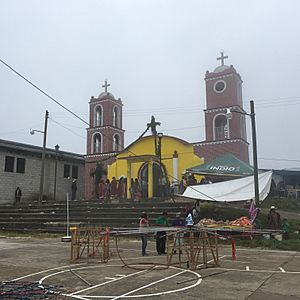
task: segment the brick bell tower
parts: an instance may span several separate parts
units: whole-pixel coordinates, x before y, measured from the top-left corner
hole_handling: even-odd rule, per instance
[[[95,169],[97,162],[102,162],[105,167],[115,161],[115,155],[124,149],[124,131],[122,127],[122,111],[123,105],[120,98],[116,99],[112,93],[108,92],[109,85],[106,80],[103,86],[104,90],[98,97],[91,97],[89,104],[89,128],[87,128],[87,153],[85,157],[85,199],[91,199],[95,197],[95,188],[93,179],[90,175]]]
[[[219,156],[230,153],[245,162],[249,164],[249,154],[246,130],[246,124],[243,106],[242,91],[242,80],[240,76],[232,65],[228,66],[224,64],[224,60],[228,58],[221,51],[221,56],[216,59],[222,62],[213,72],[207,71],[205,75],[206,89],[206,109],[204,110],[205,116],[206,141],[194,144],[197,155],[204,158],[206,162],[214,159]],[[240,113],[232,113],[232,118],[228,119],[226,116],[227,109],[242,112]]]

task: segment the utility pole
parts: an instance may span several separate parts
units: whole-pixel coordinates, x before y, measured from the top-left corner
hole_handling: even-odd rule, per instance
[[[253,157],[254,177],[254,182],[255,202],[258,207],[260,205],[259,198],[259,191],[258,172],[257,152],[256,129],[255,116],[254,102],[252,99],[250,102],[250,112],[252,131],[252,137]]]
[[[56,200],[56,193],[57,177],[57,170],[58,156],[59,146],[58,143],[55,147],[55,166],[54,181],[54,194],[53,198],[55,202]]]
[[[41,204],[43,197],[44,178],[44,174],[45,158],[46,142],[47,134],[47,130],[49,113],[46,109],[45,118],[44,128],[43,135],[43,148],[42,155],[41,170],[40,183],[39,200],[39,204]]]

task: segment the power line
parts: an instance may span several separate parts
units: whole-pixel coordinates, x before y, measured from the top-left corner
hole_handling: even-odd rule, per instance
[[[69,109],[62,104],[47,93],[45,92],[40,88],[28,79],[18,72],[13,68],[1,59],[0,58],[0,62],[3,64],[28,83],[40,92],[53,101],[67,111],[80,120],[86,124],[89,125],[89,123],[88,123],[76,114],[74,113]]]
[[[90,124],[73,112],[51,96],[36,85],[24,76],[18,72],[8,64],[1,59],[0,58],[0,62],[3,64],[12,71],[28,83],[40,92],[53,101],[64,109],[77,118],[81,121],[90,126]],[[108,136],[106,136],[102,131],[102,135],[113,142],[115,142],[113,139]],[[137,155],[129,150],[127,151],[129,152],[135,156]],[[123,145],[118,144],[121,148],[125,149]]]
[[[85,139],[85,137],[78,134],[72,130],[68,128],[62,124],[56,121],[52,118],[50,118],[50,120],[60,126],[69,131],[75,135],[84,139]]]

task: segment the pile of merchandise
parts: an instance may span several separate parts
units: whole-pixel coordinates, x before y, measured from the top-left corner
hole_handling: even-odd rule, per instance
[[[195,226],[204,227],[245,227],[247,228],[252,227],[252,224],[248,217],[244,216],[232,221],[225,221],[221,220],[217,221],[213,219],[209,218],[205,218],[200,220]]]

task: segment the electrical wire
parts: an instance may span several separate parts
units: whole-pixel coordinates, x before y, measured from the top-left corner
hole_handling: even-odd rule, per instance
[[[0,62],[16,74],[40,92],[60,106],[74,116],[86,124],[89,125],[89,123],[87,122],[69,109],[51,96],[36,85],[31,81],[24,76],[18,72],[8,64],[5,62],[0,58]]]
[[[80,117],[75,113],[62,104],[40,88],[31,81],[21,74],[0,58],[0,62],[16,74],[24,80],[29,84],[47,97],[68,112],[84,123],[90,126],[90,124]],[[103,137],[104,136],[108,139],[113,142],[115,142],[111,137],[106,135],[102,132]],[[109,158],[114,157],[118,154],[115,154],[107,158],[102,161],[106,160],[111,159]],[[118,143],[117,145],[122,148],[123,151],[125,149],[125,147]],[[132,155],[137,156],[136,154],[129,150],[128,150]]]
[[[60,126],[69,131],[75,135],[81,138],[86,139],[85,137],[78,134],[72,130],[68,128],[62,124],[56,121],[52,118],[48,118],[54,123],[55,123]]]

